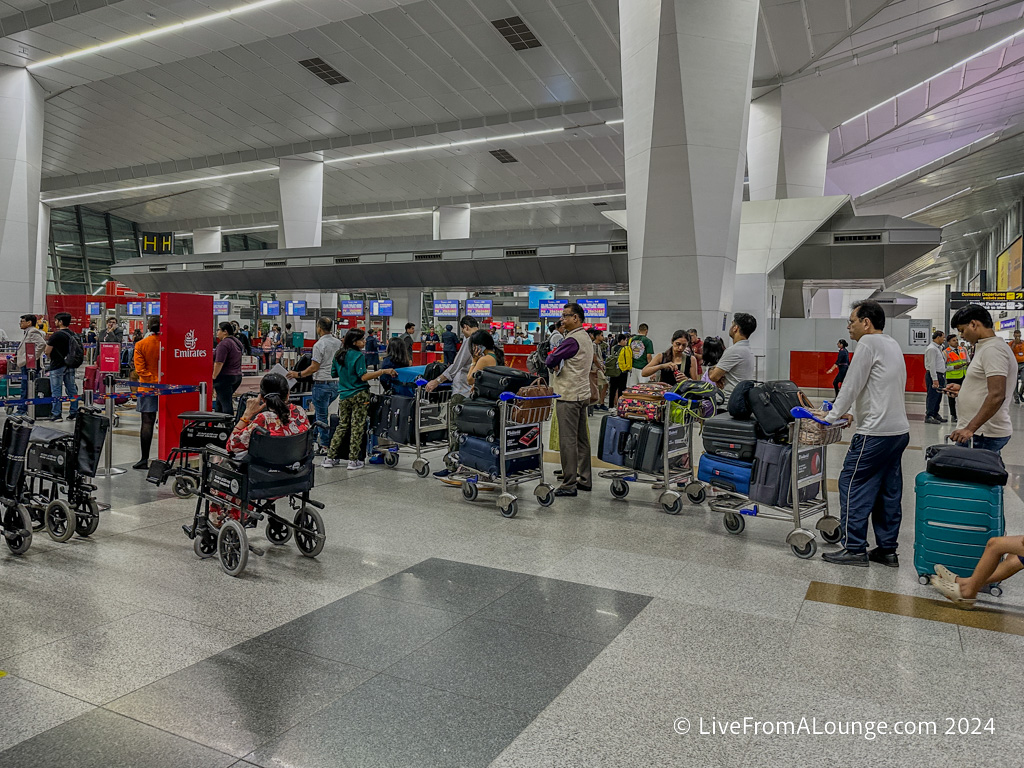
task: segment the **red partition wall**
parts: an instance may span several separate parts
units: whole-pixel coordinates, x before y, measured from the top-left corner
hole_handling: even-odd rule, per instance
[[[828,374],[824,373],[835,363],[837,356],[836,351],[820,352],[791,351],[790,356],[790,379],[799,386],[809,388],[831,389],[835,373]],[[904,354],[907,372],[906,392],[925,393],[925,379],[924,356]]]
[[[160,383],[176,385],[197,385],[204,380],[209,386],[212,379],[213,357],[213,296],[162,292],[161,297],[161,334]],[[160,459],[166,460],[170,452],[179,442],[181,423],[177,416],[181,413],[200,409],[200,397],[198,393],[166,396],[160,397],[158,414],[159,426],[158,454]],[[212,392],[208,392],[206,405],[209,410]]]
[[[512,345],[506,344],[503,348],[506,366],[523,370],[527,370],[527,359],[530,353],[536,349],[536,345]],[[435,361],[443,363],[443,352],[439,350],[434,352],[427,352],[423,350],[424,345],[418,342],[414,344],[413,365],[425,365]],[[438,342],[438,347],[442,346]]]

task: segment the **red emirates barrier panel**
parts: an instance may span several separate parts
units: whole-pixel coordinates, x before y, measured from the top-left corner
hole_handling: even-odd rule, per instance
[[[835,351],[824,352],[805,351],[790,351],[790,379],[800,387],[826,389],[831,389],[836,372],[828,374],[824,373],[836,362],[837,355]],[[924,355],[904,354],[907,373],[906,392],[925,393]]]
[[[161,319],[161,356],[160,360],[161,384],[197,386],[202,382],[211,383],[213,363],[213,296],[173,293],[161,293],[160,297]],[[166,460],[171,450],[179,445],[181,423],[177,416],[182,412],[200,410],[200,394],[162,395],[159,400],[158,420],[159,428],[158,455],[161,460]],[[209,409],[209,392],[207,397]]]

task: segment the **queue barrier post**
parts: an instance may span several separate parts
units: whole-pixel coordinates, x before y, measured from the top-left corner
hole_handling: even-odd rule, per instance
[[[207,382],[201,381],[199,384],[200,402],[200,406],[199,410],[202,412],[206,412],[208,410],[207,405],[208,401],[207,386]]]
[[[105,446],[105,452],[104,467],[97,469],[97,476],[110,478],[117,475],[124,474],[126,470],[112,465],[112,451],[113,433],[108,435]],[[115,415],[114,411],[115,403],[114,391],[115,383],[115,378],[113,374],[108,374],[104,377],[106,389],[106,414],[112,429]]]

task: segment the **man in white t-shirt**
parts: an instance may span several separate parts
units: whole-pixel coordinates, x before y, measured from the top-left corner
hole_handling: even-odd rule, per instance
[[[1009,405],[1013,397],[1017,381],[1017,365],[1015,356],[1008,345],[995,335],[993,319],[987,309],[977,305],[969,305],[956,312],[950,324],[957,327],[962,337],[975,346],[975,353],[960,384],[949,384],[946,390],[957,398],[958,408],[957,428],[951,436],[953,442],[999,453],[1012,437],[1012,425],[1009,413]]]
[[[301,372],[289,371],[288,378],[313,378],[312,398],[315,414],[315,421],[324,424],[329,424],[329,408],[338,395],[338,381],[331,376],[333,359],[342,346],[341,341],[332,334],[333,322],[329,317],[320,317],[317,322],[316,334],[318,338],[311,351],[311,364]],[[330,436],[329,429],[314,427],[317,432],[316,442],[326,452]]]
[[[833,423],[843,418],[857,425],[839,477],[841,550],[823,553],[823,560],[832,563],[868,567],[869,561],[898,568],[897,546],[902,516],[903,478],[901,460],[909,441],[909,424],[905,409],[906,364],[898,342],[883,333],[886,319],[883,308],[876,301],[866,300],[853,303],[848,325],[852,339],[858,343],[841,390],[827,419]],[[870,518],[877,547],[867,552],[867,530]]]
[[[742,381],[755,379],[755,369],[754,356],[748,340],[757,327],[756,319],[751,315],[744,313],[736,313],[728,333],[733,343],[724,353],[718,362],[709,371],[708,378],[720,387],[727,402],[735,386]]]

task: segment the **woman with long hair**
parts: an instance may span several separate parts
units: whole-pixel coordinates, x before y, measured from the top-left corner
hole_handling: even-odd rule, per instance
[[[363,350],[365,346],[365,332],[361,329],[352,329],[346,333],[342,347],[335,356],[332,366],[332,378],[338,379],[339,401],[339,422],[322,465],[323,468],[332,468],[340,463],[344,445],[348,443],[348,470],[356,470],[363,467],[364,438],[367,424],[369,401],[369,381],[386,375],[396,376],[395,368],[385,368],[372,372],[368,370]]]
[[[654,355],[651,360],[641,371],[641,375],[645,377],[653,377],[657,375],[659,381],[674,387],[679,383],[688,379],[694,380],[698,378],[696,371],[696,361],[689,349],[690,339],[687,330],[678,330],[673,333],[671,346],[668,350]]]
[[[473,364],[467,376],[468,383],[471,387],[475,385],[476,375],[485,368],[500,365],[499,357],[504,357],[497,349],[492,335],[487,331],[481,329],[474,332],[469,338],[468,342],[471,346]]]

